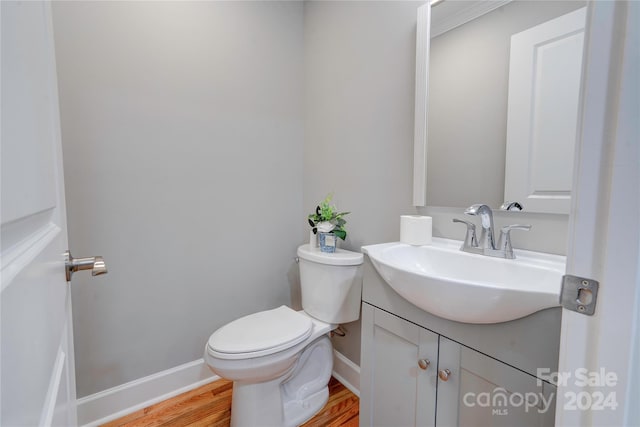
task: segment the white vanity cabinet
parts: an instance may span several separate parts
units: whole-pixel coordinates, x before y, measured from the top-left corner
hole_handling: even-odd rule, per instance
[[[482,325],[465,324],[441,319],[417,308],[395,293],[381,278],[365,256],[365,268],[362,311],[360,426],[402,427],[407,426],[537,426],[552,426],[554,422],[555,402],[555,386],[536,377],[539,367],[556,372],[560,329],[560,309],[545,310],[525,318],[500,324]]]

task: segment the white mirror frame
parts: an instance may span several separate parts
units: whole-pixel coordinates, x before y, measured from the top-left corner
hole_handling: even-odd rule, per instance
[[[497,0],[491,1],[481,0],[472,2],[467,6],[452,13],[444,20],[432,26],[431,19],[431,4],[433,0],[417,9],[416,50],[415,99],[414,142],[413,200],[413,206],[426,206],[427,148],[428,104],[428,88],[430,39],[432,35],[438,35],[472,20],[508,3],[513,0]]]
[[[431,5],[428,3],[417,9],[416,48],[415,98],[414,144],[413,202],[413,206],[426,206],[427,138],[428,104],[428,82],[430,37],[430,23]]]

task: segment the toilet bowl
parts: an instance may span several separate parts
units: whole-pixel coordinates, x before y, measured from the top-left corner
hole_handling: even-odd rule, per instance
[[[205,349],[205,360],[212,371],[222,377],[233,381],[231,427],[252,426],[297,426],[312,418],[328,401],[328,385],[333,365],[333,351],[328,333],[342,323],[357,320],[359,316],[362,281],[361,265],[363,258],[362,254],[339,249],[334,254],[323,253],[307,244],[298,248],[303,311],[297,311],[285,306],[248,315],[221,327],[210,336]]]

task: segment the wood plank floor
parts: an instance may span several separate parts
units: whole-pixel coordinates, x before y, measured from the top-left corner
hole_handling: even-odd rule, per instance
[[[123,426],[127,427],[176,426],[206,426],[225,427],[230,425],[232,386],[232,382],[225,380],[219,380],[145,408],[103,425],[109,427]],[[313,418],[303,425],[303,427],[357,427],[359,423],[359,398],[332,377],[329,384],[330,398],[324,409]]]

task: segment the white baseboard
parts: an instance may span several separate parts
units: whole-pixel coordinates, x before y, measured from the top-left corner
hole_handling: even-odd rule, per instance
[[[358,397],[360,397],[360,367],[338,351],[334,349],[334,353],[333,376]]]
[[[78,425],[86,427],[94,427],[113,420],[216,380],[220,378],[210,371],[202,358],[149,376],[138,379],[104,391],[78,399],[77,403],[78,411]],[[333,376],[357,396],[359,396],[360,378],[360,370],[358,366],[339,352],[334,349],[334,357]]]
[[[84,397],[77,400],[78,412],[78,422],[80,426],[91,427],[100,425],[177,395],[189,391],[220,378],[212,373],[206,365],[202,358],[167,370],[150,375],[95,394]]]

